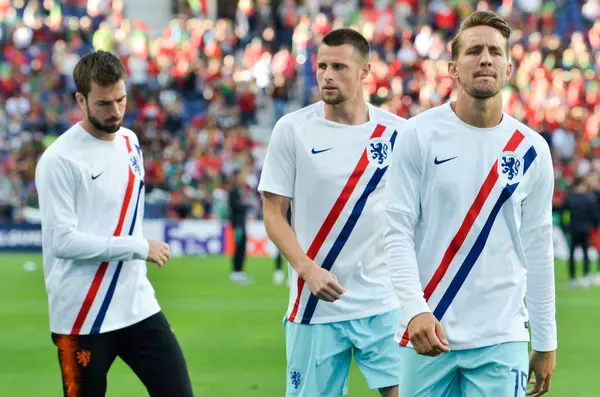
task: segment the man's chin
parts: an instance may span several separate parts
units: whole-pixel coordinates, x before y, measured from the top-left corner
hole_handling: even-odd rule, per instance
[[[475,98],[478,99],[486,99],[491,98],[497,95],[499,91],[493,90],[479,90],[475,89],[470,91],[470,95]]]
[[[104,127],[101,130],[106,133],[111,134],[115,133],[121,128],[121,124],[117,124],[115,125],[102,126]]]
[[[323,102],[324,102],[329,105],[337,105],[343,102],[343,98],[342,98],[338,96],[329,97],[324,95],[322,96]]]

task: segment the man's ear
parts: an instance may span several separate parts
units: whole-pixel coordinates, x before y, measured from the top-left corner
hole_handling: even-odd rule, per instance
[[[457,66],[455,61],[450,61],[448,64],[448,72],[449,76],[453,78],[455,80],[459,80],[459,74],[458,76]]]
[[[506,81],[510,81],[512,74],[513,68],[513,64],[511,60],[509,58],[508,62],[506,76]]]
[[[84,110],[86,109],[86,99],[83,94],[79,93],[81,92],[76,92],[75,94],[76,100],[81,109]]]
[[[363,81],[367,78],[370,73],[371,69],[371,64],[367,62],[367,63],[364,64],[361,71],[361,81]]]

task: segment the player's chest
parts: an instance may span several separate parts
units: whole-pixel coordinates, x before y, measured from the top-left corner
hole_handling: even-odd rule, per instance
[[[135,196],[144,178],[144,170],[141,155],[135,150],[130,151],[123,150],[104,155],[92,156],[88,160],[81,176],[85,190],[82,193],[90,199],[89,203],[99,208],[104,206],[120,208],[124,200],[128,197]]]
[[[507,149],[505,141],[479,143],[454,141],[434,142],[423,152],[422,166],[425,171],[422,180],[422,188],[426,195],[438,200],[450,200],[454,197],[458,198],[471,197],[483,197],[495,190],[502,189],[508,185],[518,186],[528,179],[527,169],[529,165],[521,148],[515,148]],[[510,199],[512,201],[521,201],[524,188],[515,190]]]
[[[376,174],[384,174],[390,162],[393,147],[390,135],[373,138],[368,131],[366,134],[358,135],[316,137],[304,139],[297,147],[296,158],[296,180],[304,185],[308,185],[316,189],[339,191],[347,185],[360,185],[365,184]],[[377,186],[383,186],[384,182],[382,181]]]

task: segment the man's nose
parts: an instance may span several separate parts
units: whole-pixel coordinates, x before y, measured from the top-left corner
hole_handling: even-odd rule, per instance
[[[489,50],[486,49],[482,51],[482,54],[480,60],[480,66],[491,66],[492,64],[492,58],[490,52],[489,54]]]

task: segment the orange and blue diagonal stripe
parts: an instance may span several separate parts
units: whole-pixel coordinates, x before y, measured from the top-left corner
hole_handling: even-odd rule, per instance
[[[71,335],[79,335],[99,290],[103,279],[108,268],[109,262],[102,262],[99,267],[95,275],[77,316],[71,331]],[[128,167],[128,182],[119,217],[113,236],[119,236],[121,235],[127,213],[131,204],[136,177],[130,167]],[[123,263],[121,261],[117,268],[107,294],[92,329],[93,333],[98,333],[113,295],[117,280]],[[135,224],[137,216],[137,211],[144,181],[140,181],[137,198],[135,206],[135,211],[129,233],[132,234]],[[129,137],[124,136],[128,152],[131,153],[132,149]]]
[[[433,312],[437,319],[441,320],[462,286],[471,270],[485,247],[493,225],[503,205],[512,195],[518,186],[519,182],[506,184],[489,214],[482,229],[451,282]],[[458,231],[447,248],[440,264],[424,290],[424,299],[428,301],[440,283],[459,250],[460,250],[489,196],[499,179],[498,166],[498,161],[496,160],[465,217]],[[525,138],[520,131],[516,130],[502,151],[516,151]],[[524,156],[523,174],[525,174],[537,156],[535,149],[532,145]],[[409,341],[408,329],[403,334],[400,344],[406,346]]]
[[[349,178],[307,251],[307,255],[310,259],[314,260],[338,219],[343,209],[347,204],[359,181],[365,172],[369,164],[368,154],[365,149]],[[363,211],[369,196],[375,189],[383,177],[388,167],[386,166],[375,171],[361,195],[356,202],[350,215],[321,265],[325,270],[331,270],[342,249],[347,242]],[[310,293],[300,323],[309,324],[319,299]],[[297,294],[293,308],[288,319],[292,322],[296,321],[305,281],[298,277]],[[379,123],[369,139],[380,138],[387,128]],[[392,146],[397,135],[395,131],[391,140]]]

